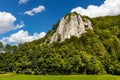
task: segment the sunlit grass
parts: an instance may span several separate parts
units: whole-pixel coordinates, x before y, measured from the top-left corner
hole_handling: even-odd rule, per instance
[[[120,76],[108,75],[31,75],[17,74],[12,74],[8,73],[10,74],[1,74],[0,76],[0,80],[120,80]]]

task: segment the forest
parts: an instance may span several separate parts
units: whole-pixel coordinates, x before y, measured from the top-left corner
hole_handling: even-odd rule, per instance
[[[93,30],[87,30],[87,33],[82,34],[82,36],[78,38],[78,37],[73,36],[69,39],[67,39],[63,42],[55,42],[51,44],[48,42],[46,42],[46,39],[54,33],[56,29],[59,22],[57,24],[53,25],[53,29],[49,31],[47,35],[44,38],[30,42],[22,44],[17,45],[19,46],[13,45],[13,46],[9,44],[5,45],[4,46],[2,42],[0,42],[0,49],[2,49],[5,51],[4,53],[0,52],[0,74],[8,72],[12,72],[26,74],[48,74],[52,75],[67,74],[67,75],[72,74],[107,74],[120,75],[120,15],[116,15],[118,16],[109,16],[94,18],[90,18],[90,19],[92,23]]]

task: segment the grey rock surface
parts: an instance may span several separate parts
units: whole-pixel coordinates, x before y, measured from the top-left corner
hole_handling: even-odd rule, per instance
[[[81,14],[72,13],[69,15],[67,15],[61,19],[56,31],[50,39],[50,43],[59,41],[60,42],[64,41],[66,39],[72,38],[70,37],[73,36],[80,37],[81,35],[82,34],[86,32],[86,29],[92,29],[91,21],[90,20],[86,18],[82,19],[83,18],[79,15]]]

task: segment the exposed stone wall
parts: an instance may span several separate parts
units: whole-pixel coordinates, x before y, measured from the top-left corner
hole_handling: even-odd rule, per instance
[[[71,13],[71,14],[66,16],[62,18],[60,22],[56,31],[50,39],[50,43],[55,42],[59,40],[61,42],[68,38],[68,39],[72,36],[80,37],[81,35],[82,34],[86,32],[85,30],[88,29],[92,29],[92,27],[91,23],[89,19],[84,19],[84,21],[80,15],[75,13]]]

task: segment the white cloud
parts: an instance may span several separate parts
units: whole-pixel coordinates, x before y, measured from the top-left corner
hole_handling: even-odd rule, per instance
[[[15,29],[15,30],[23,27],[24,26],[25,26],[23,21],[21,21],[19,25],[18,23],[14,29]]]
[[[40,38],[42,38],[47,34],[44,32],[39,33],[41,34],[35,33],[31,36],[30,36],[28,31],[21,30],[19,31],[18,32],[11,35],[9,36],[11,37],[5,37],[0,40],[2,42],[5,44],[11,43],[18,44],[26,42],[30,42],[34,40],[36,40]]]
[[[17,26],[13,23],[17,20],[16,19],[11,13],[5,12],[0,12],[0,34],[6,33],[7,32],[11,30],[14,30],[20,28],[24,26],[23,24],[25,23],[21,22],[21,24],[17,24]]]
[[[24,4],[28,2],[30,0],[19,0],[18,4],[19,3],[20,4]]]
[[[45,7],[41,5],[37,7],[32,9],[33,10],[26,11],[23,13],[31,16],[32,16],[45,10]]]
[[[87,9],[81,8],[83,7],[79,7],[72,9],[71,13],[72,12],[76,12],[82,14],[80,15],[85,15],[91,17],[92,18],[102,16],[107,16],[107,15],[111,16],[120,14],[120,0],[105,0],[104,3],[99,6],[91,5],[88,6]]]

